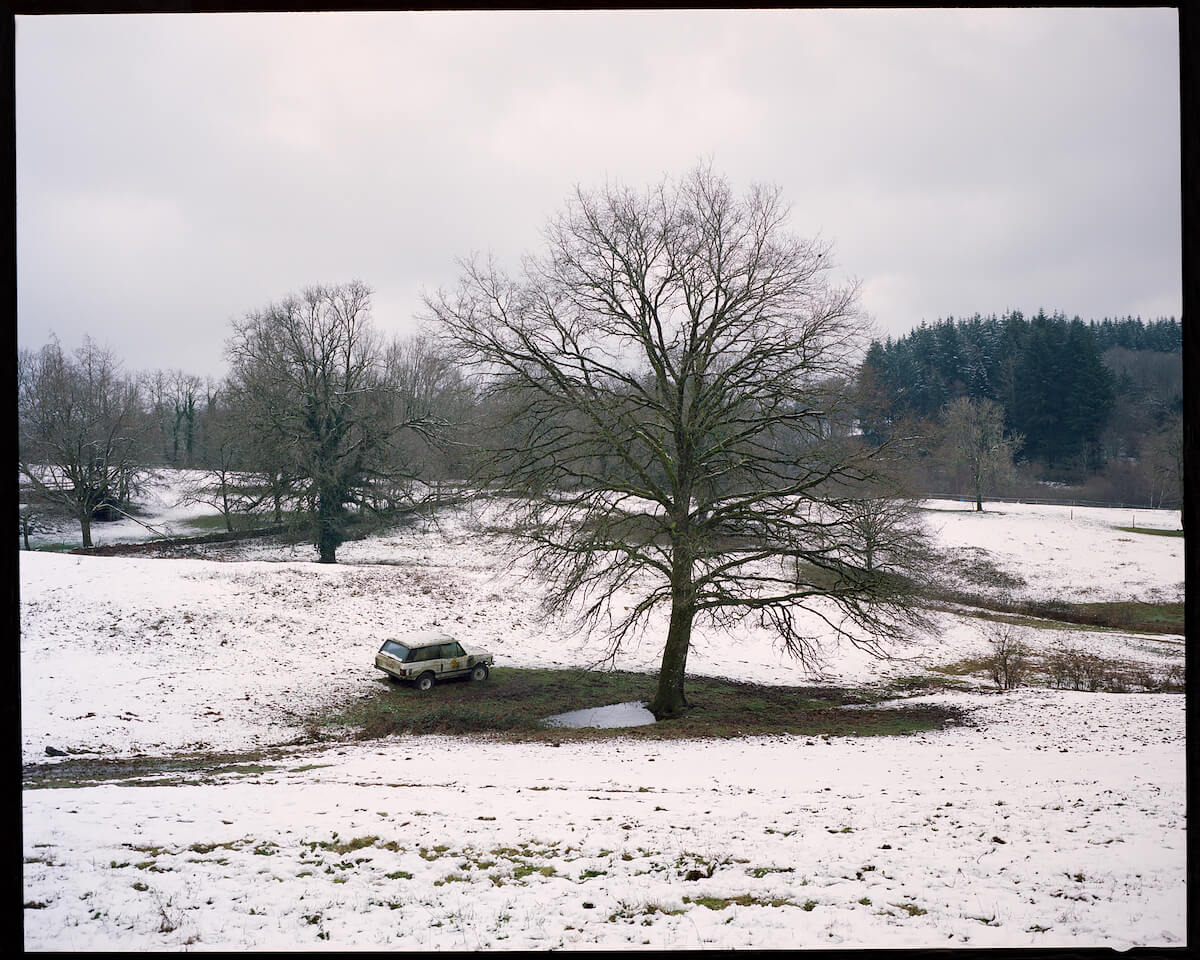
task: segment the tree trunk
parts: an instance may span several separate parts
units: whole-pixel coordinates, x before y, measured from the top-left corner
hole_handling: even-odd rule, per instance
[[[680,715],[688,704],[684,692],[685,669],[695,611],[695,598],[692,580],[692,556],[688,550],[676,544],[672,567],[672,605],[667,638],[660,670],[657,692],[648,709],[660,720]]]
[[[222,504],[222,510],[228,533],[234,533],[231,515],[231,511],[228,494],[227,485],[223,478],[221,482]]]
[[[680,715],[688,704],[684,692],[685,669],[694,611],[690,606],[680,607],[673,602],[666,644],[663,656],[656,695],[647,708],[660,720]]]
[[[319,535],[317,547],[319,554],[318,563],[336,563],[336,549],[337,547],[336,538],[330,534],[326,527],[322,525]]]
[[[318,563],[336,563],[336,550],[342,541],[339,519],[340,502],[335,497],[319,493],[316,506],[316,544],[319,554]]]
[[[92,547],[91,526],[91,518],[90,511],[83,511],[80,515],[82,547]]]

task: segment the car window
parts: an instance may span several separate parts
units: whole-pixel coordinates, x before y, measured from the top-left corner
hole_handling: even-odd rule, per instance
[[[457,642],[442,644],[440,648],[440,657],[448,659],[458,657],[460,654]]]
[[[382,651],[390,654],[398,658],[403,662],[409,657],[410,651],[408,647],[395,641],[387,640],[382,645]]]
[[[435,645],[422,648],[417,651],[415,659],[421,662],[439,659],[441,647],[440,645]]]

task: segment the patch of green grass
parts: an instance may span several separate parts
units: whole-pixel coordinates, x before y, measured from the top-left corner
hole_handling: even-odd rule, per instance
[[[690,705],[679,718],[639,727],[606,729],[546,727],[541,719],[555,714],[623,702],[649,701],[654,694],[656,675],[629,672],[495,667],[486,682],[443,683],[426,692],[380,679],[369,692],[309,718],[314,727],[350,728],[358,739],[374,739],[396,734],[488,735],[511,741],[565,741],[631,737],[644,739],[727,738],[758,735],[837,736],[899,735],[941,728],[959,719],[959,711],[940,705],[901,706],[878,704],[882,693],[863,689],[769,686],[708,677],[688,677],[685,689]]]
[[[379,836],[371,835],[340,842],[335,839],[330,841],[310,841],[306,844],[313,850],[320,848],[340,855],[378,844]]]
[[[725,909],[734,904],[741,906],[768,906],[772,907],[789,906],[799,906],[805,910],[810,910],[817,905],[815,901],[807,900],[805,905],[798,904],[787,898],[764,898],[749,894],[744,894],[728,898],[705,896],[696,898],[682,897],[684,903],[694,903],[715,911]]]
[[[668,915],[681,915],[687,912],[684,908],[668,908],[657,902],[647,902],[639,906],[622,902],[619,909],[606,919],[611,923],[621,919],[628,920],[641,916],[649,918],[655,914]],[[594,904],[586,902],[582,905],[588,909],[594,908]],[[647,920],[643,922],[649,923],[651,921]],[[683,898],[686,903],[687,898]]]
[[[918,674],[902,677],[893,678],[888,681],[888,689],[898,696],[915,695],[931,691],[946,690],[958,690],[971,689],[970,684],[944,676],[934,676]]]
[[[952,676],[967,676],[979,674],[987,674],[990,668],[989,664],[985,658],[981,657],[967,658],[949,663],[929,666],[931,670]]]
[[[1128,526],[1118,526],[1114,529],[1124,532],[1157,536],[1161,536],[1183,538],[1185,533],[1182,529],[1178,530],[1160,529]]]
[[[188,518],[180,524],[190,531],[210,533],[214,532],[226,532],[228,528],[224,517],[219,514],[212,514]],[[231,518],[234,531],[248,529],[253,525],[250,519],[242,515],[235,514]]]
[[[648,902],[643,909],[643,914],[649,916],[654,914],[669,915],[681,915],[687,912],[682,908],[667,908],[656,902]]]
[[[695,898],[692,902],[705,907],[711,910],[720,910],[728,908],[730,904],[730,900],[723,898],[706,896]],[[686,902],[689,898],[684,898]]]
[[[957,613],[1037,628],[1070,629],[1072,624],[1134,632],[1184,634],[1184,604],[1180,602],[1149,603],[1140,601],[1072,602],[1053,600],[1011,600],[972,593],[941,590],[930,597],[936,610],[938,601],[947,602],[977,608],[978,612],[956,610]]]
[[[1100,624],[1133,631],[1183,634],[1185,630],[1184,603],[1150,603],[1135,601],[1118,601],[1114,602],[1091,602],[1070,604],[1068,612],[1071,616],[1079,618],[1076,622]]]
[[[1013,614],[998,613],[987,610],[934,605],[933,609],[943,610],[958,615],[991,622],[1012,624],[1013,626],[1059,631],[1074,631],[1087,633],[1098,632],[1119,632],[1118,628],[1078,623]]]
[[[513,878],[519,880],[535,873],[548,877],[555,875],[557,869],[552,865],[537,866],[530,864],[521,864],[514,869],[513,874]]]
[[[243,845],[242,840],[235,840],[222,843],[207,843],[197,842],[192,844],[187,848],[189,851],[201,854],[208,854],[218,849],[233,850],[239,850]]]
[[[190,530],[199,533],[227,532],[228,528],[224,516],[218,513],[188,518],[181,524]],[[235,514],[230,517],[234,532],[271,527],[275,526],[273,514]],[[283,526],[306,522],[308,518],[306,514],[285,511],[282,516]]]
[[[789,873],[794,872],[794,867],[756,867],[747,871],[752,876],[756,878],[761,878],[771,873]]]

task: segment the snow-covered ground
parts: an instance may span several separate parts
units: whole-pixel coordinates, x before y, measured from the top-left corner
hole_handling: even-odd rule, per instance
[[[1130,532],[1121,527],[1138,527],[1153,530],[1181,530],[1181,516],[1177,510],[1132,510],[1033,504],[985,504],[984,512],[975,512],[973,503],[926,501],[928,525],[942,547],[973,553],[982,549],[993,564],[1025,581],[1024,586],[1011,588],[1009,592],[1022,597],[1058,599],[1073,602],[1118,600],[1183,601],[1183,539]]]
[[[557,746],[415,737],[295,750],[265,765],[155,785],[28,789],[24,792],[26,949],[546,948],[559,946],[748,947],[1183,944],[1185,869],[1184,713],[1182,696],[979,691],[941,696],[970,710],[972,726],[901,738],[759,738],[726,742],[609,740]],[[247,543],[238,562],[20,553],[22,734],[25,762],[45,761],[47,745],[107,757],[285,744],[297,738],[299,715],[326,700],[351,697],[379,682],[371,660],[381,640],[396,633],[439,625],[511,665],[585,665],[605,652],[569,625],[540,618],[538,589],[507,551],[461,518],[342,546],[337,567],[315,565],[309,548]],[[1127,513],[1011,504],[977,515],[956,504],[931,504],[930,525],[945,545],[977,547],[995,566],[1024,576],[1031,596],[1043,591],[1069,599],[1172,598],[1182,593],[1182,540],[1117,532]],[[822,674],[830,683],[876,682],[984,652],[979,620],[938,613],[939,633],[899,647],[903,660],[878,661],[853,648],[829,649]],[[688,670],[770,683],[813,682],[758,630],[698,633]],[[1043,647],[1070,641],[1097,652],[1160,664],[1181,661],[1183,638],[1039,629],[1028,638]],[[660,652],[650,634],[617,655],[618,668],[653,670]],[[233,557],[235,548],[212,548],[209,557]]]
[[[199,470],[163,469],[149,474],[135,515],[110,522],[95,522],[91,528],[93,546],[141,541],[156,537],[193,535],[196,531],[190,527],[188,521],[216,514],[213,506],[196,502],[187,496],[188,488],[204,481],[205,474]],[[43,520],[44,528],[30,535],[31,546],[36,549],[47,544],[79,545],[82,541],[79,522],[64,516]]]
[[[26,949],[388,949],[607,947],[855,947],[1183,945],[1186,889],[1182,698],[1029,692],[987,698],[977,711],[978,727],[907,738],[583,743],[518,745],[412,737],[307,754],[276,768],[201,784],[27,791],[25,795],[26,900],[47,905],[26,913]]]

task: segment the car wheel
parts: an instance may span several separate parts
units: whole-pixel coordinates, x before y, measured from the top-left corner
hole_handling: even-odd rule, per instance
[[[425,672],[418,677],[416,683],[417,688],[422,691],[427,691],[434,685],[435,677],[432,672]]]
[[[488,677],[489,673],[488,667],[484,664],[477,664],[472,670],[470,676],[473,681],[483,681]]]

